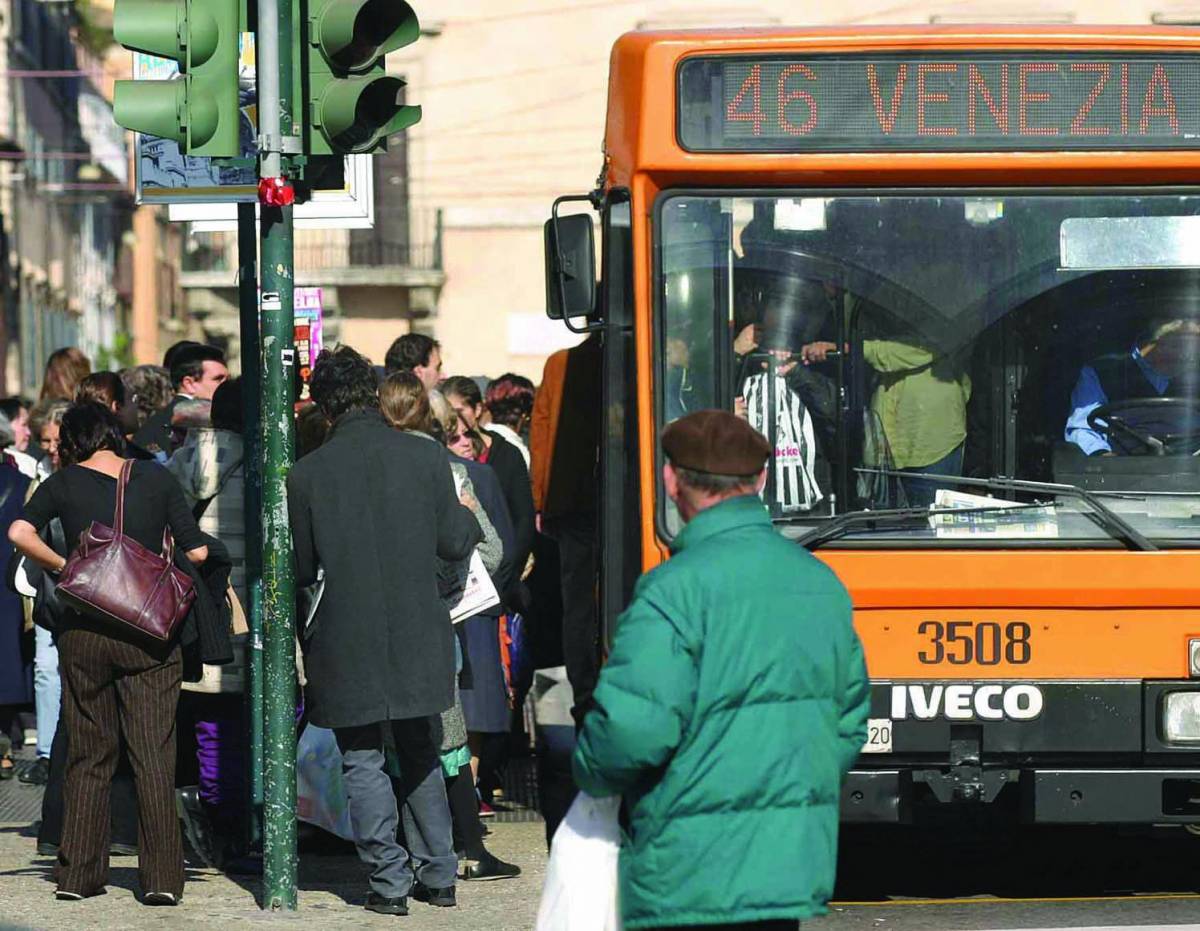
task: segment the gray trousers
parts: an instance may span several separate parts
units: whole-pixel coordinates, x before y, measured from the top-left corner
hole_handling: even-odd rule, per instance
[[[348,809],[359,857],[371,868],[370,889],[384,897],[408,896],[416,879],[429,888],[443,888],[455,885],[457,859],[453,849],[451,820],[433,727],[436,717],[399,720],[360,727],[334,729],[343,762],[343,780],[348,800]],[[394,786],[386,768],[385,730],[390,725],[400,772]],[[404,837],[408,851],[397,838],[401,811],[403,816]]]

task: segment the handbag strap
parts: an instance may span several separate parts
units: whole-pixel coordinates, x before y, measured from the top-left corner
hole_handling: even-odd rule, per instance
[[[123,464],[119,475],[117,489],[114,521],[113,528],[117,536],[123,536],[125,491],[132,472],[133,459],[126,459]]]

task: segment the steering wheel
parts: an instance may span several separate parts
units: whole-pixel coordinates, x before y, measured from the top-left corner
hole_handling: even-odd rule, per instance
[[[1117,401],[1101,405],[1088,414],[1087,421],[1090,428],[1110,438],[1115,434],[1120,434],[1133,440],[1140,445],[1143,455],[1165,455],[1180,444],[1186,444],[1188,454],[1200,447],[1200,399],[1168,396]],[[1134,411],[1152,414],[1151,427],[1133,426],[1125,418]],[[1180,432],[1164,432],[1160,427],[1172,422],[1194,424],[1191,428]],[[1136,418],[1145,421],[1146,417]]]

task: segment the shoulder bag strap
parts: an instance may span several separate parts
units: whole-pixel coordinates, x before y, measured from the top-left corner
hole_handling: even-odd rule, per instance
[[[133,460],[124,460],[118,479],[113,529],[118,537],[123,535],[125,492],[133,468]]]

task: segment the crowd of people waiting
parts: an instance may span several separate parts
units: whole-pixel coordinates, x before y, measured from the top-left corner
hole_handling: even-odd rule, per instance
[[[104,892],[110,855],[137,854],[143,903],[173,906],[184,893],[184,837],[202,862],[231,871],[254,871],[256,857],[247,844],[247,563],[242,385],[217,347],[182,341],[169,349],[161,365],[95,373],[78,348],[60,349],[50,357],[38,402],[0,400],[0,518],[9,529],[8,584],[0,589],[0,780],[15,777],[14,750],[36,725],[38,758],[18,778],[46,788],[36,850],[56,859],[57,897],[72,901]],[[540,531],[554,441],[543,398],[539,431],[533,382],[512,373],[492,380],[443,374],[442,348],[428,336],[410,333],[396,340],[380,367],[346,346],[322,354],[311,372],[308,403],[296,406],[297,461],[288,478],[288,502],[300,593],[297,616],[301,685],[297,738],[308,724],[331,729],[337,741],[357,850],[370,869],[369,910],[403,915],[409,896],[434,905],[453,906],[455,882],[507,878],[521,871],[489,853],[483,842],[513,746],[530,747],[523,710],[535,668],[563,667],[563,594],[588,600],[584,653],[598,664],[592,585],[565,585],[555,547]],[[176,637],[154,643],[58,597],[55,584],[89,526],[122,521],[124,534],[152,553],[162,552],[195,581],[196,599]],[[553,781],[569,782],[569,746],[545,771],[548,837],[569,800],[569,790],[555,803]]]

